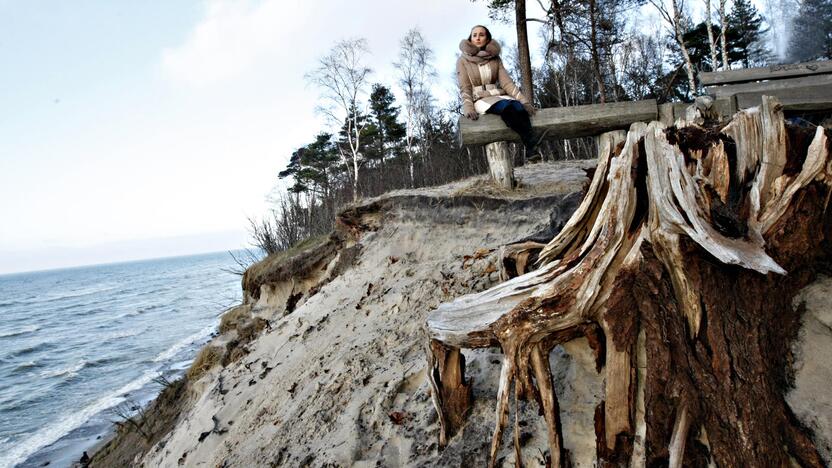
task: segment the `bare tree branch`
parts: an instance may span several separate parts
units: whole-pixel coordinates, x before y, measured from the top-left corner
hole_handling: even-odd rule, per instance
[[[335,124],[345,126],[345,135],[351,153],[353,192],[353,199],[358,199],[358,185],[359,163],[361,155],[361,134],[364,124],[359,121],[359,116],[365,112],[366,104],[359,101],[366,95],[372,69],[366,66],[364,60],[369,52],[365,38],[340,40],[328,54],[319,59],[317,68],[304,75],[308,81],[316,86],[322,91],[321,96],[323,103],[320,107],[323,114]]]

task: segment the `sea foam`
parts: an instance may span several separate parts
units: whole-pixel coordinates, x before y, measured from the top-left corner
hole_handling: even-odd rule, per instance
[[[38,450],[51,444],[83,424],[93,416],[105,410],[112,408],[126,400],[125,394],[139,389],[148,384],[159,375],[158,370],[147,371],[140,377],[132,381],[115,391],[109,393],[103,397],[79,411],[61,416],[57,423],[43,428],[21,442],[13,446],[7,452],[0,454],[0,467],[11,467],[23,461]]]
[[[216,329],[217,325],[215,323],[208,326],[184,339],[176,343],[166,350],[161,353],[153,359],[153,362],[163,362],[169,360],[175,356],[186,347],[208,337]]]

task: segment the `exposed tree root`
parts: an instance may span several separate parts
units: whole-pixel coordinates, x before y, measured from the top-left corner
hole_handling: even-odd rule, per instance
[[[551,466],[566,466],[557,400],[547,357],[553,346],[587,335],[606,371],[606,397],[597,415],[598,461],[637,466],[699,466],[712,461],[721,466],[784,466],[792,459],[804,466],[822,466],[816,448],[796,422],[782,396],[786,386],[789,345],[799,325],[799,313],[789,306],[794,293],[812,278],[817,260],[828,251],[829,217],[825,213],[832,175],[826,131],[787,128],[778,102],[764,97],[762,107],[742,112],[721,129],[706,129],[693,124],[666,129],[661,123],[634,124],[626,135],[616,132],[600,137],[598,166],[584,200],[564,227],[546,246],[530,241],[503,250],[505,282],[489,290],[440,305],[428,318],[432,396],[440,417],[440,447],[459,429],[471,404],[470,386],[465,380],[461,348],[500,346],[504,353],[489,464],[494,465],[500,452],[511,400],[537,400],[546,423]],[[523,462],[517,415],[514,442],[518,467]]]

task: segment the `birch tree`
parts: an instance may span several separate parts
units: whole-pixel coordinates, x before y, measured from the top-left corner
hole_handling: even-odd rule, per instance
[[[657,10],[668,25],[675,40],[680,48],[682,55],[691,93],[694,97],[696,93],[696,86],[693,66],[683,37],[684,31],[683,18],[684,4],[684,0],[670,0],[670,8],[668,9],[665,0],[650,0],[650,2]]]
[[[726,34],[727,30],[727,21],[726,8],[727,0],[719,0],[719,7],[718,12],[720,23],[720,42],[722,65],[723,70],[730,70],[730,65],[728,58]]]
[[[306,79],[321,90],[321,103],[317,109],[334,124],[345,125],[345,138],[349,153],[339,147],[343,161],[349,169],[349,174],[352,184],[353,200],[358,198],[359,161],[361,156],[362,143],[361,138],[363,128],[366,124],[366,120],[361,120],[360,116],[366,113],[366,104],[362,100],[367,94],[371,69],[365,65],[365,59],[369,52],[366,40],[362,38],[340,40],[329,53],[318,60],[318,67],[306,74]]]
[[[405,97],[406,152],[408,156],[410,181],[411,187],[415,187],[414,162],[414,146],[424,126],[425,119],[429,116],[431,96],[430,89],[432,82],[437,75],[432,63],[434,55],[433,51],[426,43],[418,28],[413,28],[407,32],[400,42],[400,48],[398,58],[394,65],[398,73],[398,83]]]
[[[710,51],[710,62],[713,71],[716,71],[719,66],[719,62],[717,56],[717,50],[714,37],[712,23],[711,4],[711,0],[705,0],[705,23],[707,31]]]

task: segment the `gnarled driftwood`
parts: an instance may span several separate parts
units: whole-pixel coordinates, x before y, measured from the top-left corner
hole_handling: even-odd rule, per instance
[[[500,346],[505,354],[500,376],[495,425],[489,458],[492,466],[500,450],[511,402],[532,394],[540,402],[548,430],[549,453],[554,467],[564,464],[563,438],[548,357],[552,347],[599,328],[603,333],[606,393],[596,430],[599,460],[642,466],[698,464],[712,460],[719,466],[786,466],[792,459],[805,466],[822,465],[813,443],[796,424],[783,398],[790,341],[796,332],[799,316],[789,303],[794,292],[811,279],[816,264],[826,252],[830,223],[826,214],[832,174],[829,137],[824,129],[787,128],[780,104],[765,96],[760,107],[740,112],[723,128],[704,128],[683,119],[670,129],[658,122],[632,124],[627,134],[606,134],[600,138],[598,164],[585,198],[563,229],[548,244],[528,243],[507,249],[522,265],[517,275],[491,289],[443,304],[428,316],[430,382],[434,404],[440,416],[440,445],[444,446],[462,423],[472,398],[461,349]],[[522,459],[515,420],[515,446],[520,464]],[[536,257],[536,270],[526,263]]]

